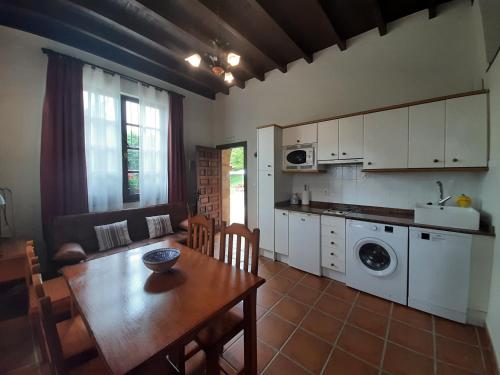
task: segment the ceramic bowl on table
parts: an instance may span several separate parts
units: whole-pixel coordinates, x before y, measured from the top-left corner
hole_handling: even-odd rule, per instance
[[[168,271],[177,261],[180,255],[180,250],[173,248],[163,248],[157,249],[145,253],[142,257],[143,262],[145,266],[154,272],[159,273],[163,273]]]

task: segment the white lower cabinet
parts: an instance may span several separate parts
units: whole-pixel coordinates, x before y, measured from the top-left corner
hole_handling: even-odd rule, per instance
[[[322,215],[321,218],[321,266],[338,272],[345,273],[345,218]]]
[[[289,256],[288,261],[290,266],[294,267],[307,272],[317,275],[321,275],[320,244],[320,215],[289,211]]]
[[[275,229],[274,227],[275,235],[275,252],[284,255],[289,255],[289,213],[287,210],[275,209],[275,215],[274,213],[275,221]]]
[[[469,302],[469,294],[471,259],[472,235],[459,233],[430,230],[419,228],[410,228],[409,255],[409,282],[408,305],[420,310],[449,319],[465,323],[467,319],[467,313]]]

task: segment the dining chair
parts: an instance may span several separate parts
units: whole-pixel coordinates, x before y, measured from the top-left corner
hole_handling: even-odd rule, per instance
[[[235,223],[228,226],[223,221],[220,232],[220,239],[219,260],[239,268],[256,275],[258,274],[258,263],[260,231],[258,228],[251,231],[244,225]],[[196,337],[196,341],[201,349],[205,351],[208,373],[216,373],[219,369],[219,358],[223,351],[224,345],[240,332],[244,327],[244,320],[242,304],[238,304],[211,324],[200,331]]]
[[[39,319],[43,338],[41,344],[42,354],[45,350],[45,359],[52,356],[50,345],[54,345],[53,340],[48,335],[47,329],[52,329],[45,326],[47,324],[53,322],[61,351],[61,358],[67,364],[76,364],[81,363],[97,355],[97,351],[80,314],[65,320],[57,321],[52,302],[50,297],[45,293],[44,283],[40,274],[37,273],[33,275],[33,286],[37,300],[37,315]],[[50,303],[50,311],[48,311],[46,305],[45,318],[42,313],[40,309],[40,300],[46,297]],[[57,357],[54,366],[58,369]]]
[[[202,215],[196,215],[188,217],[188,233],[187,246],[206,255],[213,257],[214,251],[215,219],[209,219]]]

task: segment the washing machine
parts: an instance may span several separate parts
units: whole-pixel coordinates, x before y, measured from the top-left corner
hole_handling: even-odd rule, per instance
[[[361,221],[348,219],[346,225],[346,284],[351,287],[404,305],[407,305],[408,259],[408,227]]]

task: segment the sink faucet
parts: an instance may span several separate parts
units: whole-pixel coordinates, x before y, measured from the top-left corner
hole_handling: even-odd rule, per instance
[[[439,186],[440,198],[438,202],[439,207],[440,206],[444,206],[446,202],[452,198],[454,196],[450,196],[444,197],[443,185],[441,181],[436,181],[437,185]]]

